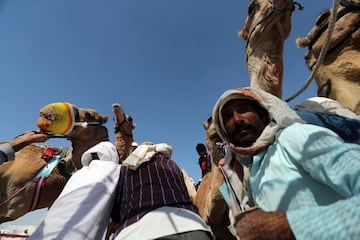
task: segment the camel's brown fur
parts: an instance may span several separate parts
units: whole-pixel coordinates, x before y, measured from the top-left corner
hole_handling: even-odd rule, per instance
[[[29,180],[33,179],[40,169],[46,165],[46,163],[41,157],[45,150],[46,146],[40,146],[33,144],[25,147],[16,153],[14,161],[10,161],[1,165],[0,166],[0,200],[2,204],[9,196],[17,191],[25,185]],[[0,223],[14,220],[26,214],[29,210],[35,190],[35,184],[32,184],[0,208]],[[41,191],[39,202],[36,208],[37,209],[49,207],[60,193],[68,178],[60,173],[56,167],[52,174],[46,179],[45,184]]]
[[[44,152],[45,147],[33,144],[25,147],[16,153],[15,160],[0,165],[0,184],[1,202],[2,202],[22,187],[27,182],[33,179],[34,177],[46,163],[41,157]],[[81,168],[80,158],[83,152],[101,141],[109,141],[107,129],[103,126],[89,126],[85,128],[78,126],[67,136],[72,141],[72,159],[77,169]],[[29,212],[31,202],[36,185],[32,184],[9,201],[0,208],[0,223],[14,220]],[[36,209],[50,207],[60,193],[68,179],[68,176],[60,174],[59,170],[56,168],[46,180],[40,196],[39,203]],[[78,108],[80,121],[97,122],[102,124],[106,122],[109,117],[102,115],[91,109]]]
[[[245,24],[238,34],[247,41],[246,54],[247,67],[250,79],[250,86],[260,88],[281,98],[282,94],[283,64],[283,56],[284,42],[289,36],[291,29],[291,14],[294,9],[294,2],[291,0],[276,0],[272,1],[264,0],[252,0],[249,5],[248,10],[248,15],[246,19]]]
[[[213,162],[211,172],[207,173],[202,179],[197,191],[195,199],[194,204],[198,207],[200,215],[203,219],[211,228],[217,240],[233,240],[237,239],[231,231],[231,221],[229,217],[229,209],[225,201],[218,190],[218,189],[224,182],[224,178],[217,166]]]
[[[324,59],[314,77],[318,86],[318,96],[327,97],[339,101],[343,106],[348,108],[359,115],[360,113],[360,97],[359,99],[360,90],[360,10],[348,11],[347,13],[344,6],[340,5],[337,12],[339,13],[344,12],[345,14],[336,21],[329,45],[327,53]],[[296,39],[299,47],[308,47],[309,50],[305,56],[306,63],[311,71],[318,59],[322,46],[323,46],[328,32],[327,25],[330,14],[330,10],[326,10],[318,17],[315,25],[305,37]],[[360,0],[353,0],[353,4],[360,4]]]

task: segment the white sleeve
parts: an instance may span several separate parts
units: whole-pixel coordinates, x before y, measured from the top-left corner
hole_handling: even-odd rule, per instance
[[[10,143],[4,143],[0,144],[0,164],[9,160],[14,160],[15,158],[15,152]]]
[[[68,181],[60,195],[53,204],[39,225],[28,239],[32,240],[37,239],[75,239],[83,240],[88,239],[104,239],[115,194],[115,191],[119,176],[120,170],[120,164],[111,161],[92,160],[89,165],[82,168],[75,173]]]

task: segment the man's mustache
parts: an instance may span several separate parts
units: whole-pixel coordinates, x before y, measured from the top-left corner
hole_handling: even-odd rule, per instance
[[[230,135],[236,134],[236,132],[238,132],[242,130],[255,128],[253,126],[253,125],[245,123],[240,123],[236,124],[230,129],[229,134]]]
[[[250,124],[244,123],[239,123],[235,125],[231,128],[230,132],[238,132],[242,130],[253,128],[254,128],[254,126]]]

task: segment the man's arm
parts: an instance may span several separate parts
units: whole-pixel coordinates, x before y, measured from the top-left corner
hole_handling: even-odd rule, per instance
[[[9,142],[1,144],[0,147],[0,164],[7,161],[14,160],[15,158],[15,153],[24,147],[32,143],[39,142],[44,142],[46,141],[54,135],[50,134],[49,134],[37,131],[30,131],[16,137]]]

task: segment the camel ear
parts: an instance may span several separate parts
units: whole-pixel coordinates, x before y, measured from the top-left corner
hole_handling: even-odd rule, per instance
[[[100,119],[100,120],[102,124],[106,123],[109,117],[108,115],[102,115]]]
[[[249,33],[245,27],[241,29],[240,29],[238,33],[238,36],[244,39],[244,40],[248,40],[248,37]]]
[[[204,130],[208,130],[209,126],[209,123],[205,122],[203,122],[203,124]]]
[[[303,48],[308,46],[310,42],[311,41],[307,38],[305,37],[303,38],[299,37],[296,39],[296,43],[298,47]]]

